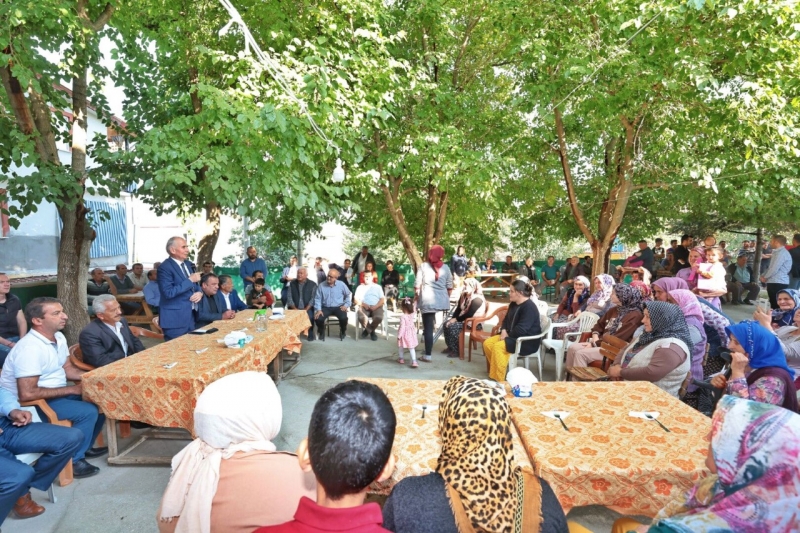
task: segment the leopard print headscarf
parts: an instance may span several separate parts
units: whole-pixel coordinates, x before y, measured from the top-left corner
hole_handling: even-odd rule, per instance
[[[439,429],[442,441],[442,449],[436,470],[455,491],[459,496],[465,512],[476,532],[496,533],[513,531],[516,502],[516,482],[514,474],[510,409],[502,392],[478,379],[456,376],[446,383],[439,409]]]

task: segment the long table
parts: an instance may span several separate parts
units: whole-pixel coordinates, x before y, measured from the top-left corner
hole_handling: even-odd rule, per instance
[[[189,438],[185,432],[152,430],[124,452],[118,453],[116,431],[116,420],[134,420],[148,423],[159,428],[180,428],[193,434],[193,413],[198,397],[209,384],[226,375],[244,371],[266,371],[269,364],[277,358],[279,362],[284,351],[299,353],[301,345],[297,335],[311,326],[306,311],[286,311],[286,316],[279,320],[268,320],[266,331],[258,332],[252,319],[254,310],[239,312],[234,319],[217,321],[207,327],[218,327],[218,332],[205,335],[185,335],[84,374],[82,380],[83,396],[98,405],[107,418],[107,430],[109,445],[108,464],[169,464],[171,457],[124,457],[134,448],[149,438]],[[218,341],[228,333],[246,328],[246,333],[254,336],[253,341],[241,348],[228,348]]]
[[[370,488],[371,493],[388,495],[395,484],[406,477],[425,475],[435,470],[441,450],[441,441],[438,429],[438,407],[446,380],[405,380],[355,377],[351,378],[376,384],[387,394],[394,408],[397,420],[397,424],[393,450],[396,460],[396,468],[391,478],[381,484],[375,483]],[[532,466],[525,452],[519,436],[512,426],[513,447],[515,464],[531,470]],[[426,410],[424,419],[421,405],[436,406],[436,410]]]
[[[601,505],[627,515],[653,516],[671,500],[690,488],[708,474],[705,463],[708,447],[706,437],[710,430],[710,420],[649,382],[599,382],[535,383],[532,398],[510,398],[513,419],[537,474],[549,482],[566,513],[575,506]],[[658,420],[671,431],[667,432],[655,422],[629,416],[629,411],[659,411]],[[563,420],[569,429],[565,431],[558,420],[543,416],[542,411],[566,410],[571,414]]]

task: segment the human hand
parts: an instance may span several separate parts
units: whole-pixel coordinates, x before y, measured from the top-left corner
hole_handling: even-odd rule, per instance
[[[27,425],[31,421],[32,417],[31,413],[29,411],[20,409],[14,409],[8,413],[8,417],[12,422],[13,425],[19,427]]]
[[[621,366],[619,365],[612,365],[607,371],[607,375],[612,378],[619,378],[621,375]]]
[[[759,306],[757,306],[753,314],[753,318],[763,326],[768,329],[772,329],[771,314],[767,312]]]
[[[348,309],[348,307],[344,305],[342,306],[340,306],[340,310],[343,311],[347,311]]]
[[[190,275],[189,278],[193,283],[199,283],[202,277],[202,273],[200,272],[195,272]]]
[[[228,310],[224,312],[222,316],[223,319],[233,319],[235,316],[235,312],[232,310]]]
[[[79,382],[69,388],[73,389],[72,390],[71,394],[83,395],[82,394],[82,384],[83,383]]]
[[[731,352],[731,356],[732,360],[731,365],[731,372],[732,370],[731,378],[734,379],[741,377],[744,377],[745,370],[749,362],[749,358],[746,354],[739,352]]]
[[[766,278],[763,276],[762,276],[759,278],[762,283],[766,283]]]
[[[501,340],[505,340],[508,336],[508,334],[506,330],[502,330],[500,334],[500,336]]]
[[[710,384],[714,387],[718,389],[724,389],[727,385],[727,380],[724,375],[716,375],[711,379]]]
[[[316,311],[315,315],[314,313],[314,318],[316,319],[322,316],[324,316],[323,315],[322,311]]]
[[[203,293],[199,291],[194,292],[190,298],[190,302],[195,303],[197,303],[202,299]]]

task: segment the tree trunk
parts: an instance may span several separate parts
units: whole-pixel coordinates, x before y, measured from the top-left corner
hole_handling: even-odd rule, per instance
[[[762,273],[760,272],[762,252],[763,240],[763,228],[757,228],[755,250],[755,254],[753,264],[754,281],[760,284],[759,278]]]
[[[199,242],[196,260],[199,269],[207,261],[212,261],[213,253],[219,238],[221,217],[221,210],[217,202],[211,201],[206,206],[206,213],[205,220],[206,230]]]
[[[429,180],[427,191],[426,216],[425,234],[423,244],[423,256],[427,257],[428,252],[433,245],[436,226],[437,216],[436,216],[439,193],[437,187]]]
[[[402,182],[402,178],[384,177],[385,182],[380,187],[383,192],[389,214],[393,221],[397,229],[399,238],[411,265],[415,272],[423,262],[418,250],[408,230],[399,197],[400,186]]]

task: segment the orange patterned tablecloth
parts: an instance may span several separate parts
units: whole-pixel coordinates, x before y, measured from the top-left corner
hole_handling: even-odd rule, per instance
[[[400,380],[356,377],[351,378],[376,384],[384,390],[392,403],[397,417],[397,426],[393,449],[396,460],[396,468],[391,478],[383,483],[372,485],[370,492],[388,495],[393,486],[405,477],[424,475],[434,471],[441,448],[440,435],[438,429],[438,407],[446,380]],[[518,434],[512,426],[513,445],[515,456],[515,464],[532,469],[531,464],[526,455]],[[436,410],[426,412],[423,420],[421,407],[422,404],[438,406]]]
[[[310,326],[307,313],[300,311],[287,311],[284,319],[267,321],[267,331],[257,333],[252,318],[254,310],[239,312],[234,319],[218,321],[207,327],[217,327],[220,331],[206,335],[186,335],[84,374],[82,380],[84,397],[97,404],[108,417],[117,420],[137,420],[161,427],[179,427],[193,432],[193,411],[198,397],[206,386],[225,375],[245,371],[266,371],[269,363],[285,348],[298,353],[301,345],[297,335]],[[229,348],[217,341],[230,332],[247,328],[247,333],[255,338],[243,348]],[[164,365],[178,363],[167,370]],[[199,355],[196,350],[207,349]]]
[[[548,481],[559,499],[565,512],[576,506],[602,505],[624,514],[653,516],[670,501],[694,485],[708,473],[704,463],[708,447],[706,437],[710,430],[710,420],[649,382],[601,382],[537,383],[532,398],[511,398],[512,416],[538,475]],[[655,422],[629,416],[629,411],[659,411],[658,419],[672,432],[666,432]],[[546,417],[540,413],[554,410],[568,411],[570,415],[563,420],[570,430],[564,430],[558,420]]]

